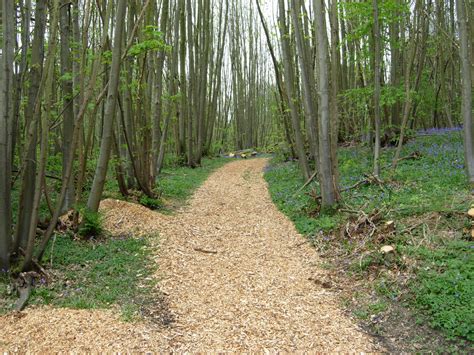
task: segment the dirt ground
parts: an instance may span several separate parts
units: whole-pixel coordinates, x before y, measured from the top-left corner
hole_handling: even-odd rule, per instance
[[[123,233],[132,228],[135,233],[159,232],[160,236],[156,243],[156,256],[160,293],[165,296],[168,309],[173,320],[169,326],[160,326],[146,319],[133,323],[122,322],[117,313],[110,310],[77,310],[42,308],[31,308],[21,313],[0,317],[0,349],[8,351],[120,351],[232,352],[321,351],[384,351],[377,341],[364,333],[341,309],[337,286],[329,282],[316,252],[295,229],[291,222],[272,203],[263,175],[266,159],[253,159],[232,162],[219,169],[197,190],[189,204],[170,216],[165,216],[128,203],[109,200],[103,202],[107,226],[111,231]]]

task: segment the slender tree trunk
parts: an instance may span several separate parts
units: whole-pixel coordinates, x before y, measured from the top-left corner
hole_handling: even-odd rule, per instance
[[[155,117],[153,121],[152,155],[152,165],[151,172],[155,178],[157,172],[157,168],[160,146],[160,139],[162,134],[160,126],[162,124],[163,106],[163,70],[166,54],[166,50],[161,50],[156,61],[157,61],[156,68],[155,91]],[[166,41],[169,12],[169,0],[163,0],[160,22],[160,32],[161,30]]]
[[[412,69],[417,51],[418,44],[417,37],[417,29],[414,24],[411,31],[412,35],[412,39],[409,44],[408,54],[406,64],[404,75],[405,98],[405,102],[403,108],[403,113],[399,139],[398,142],[397,147],[392,163],[392,168],[393,172],[396,169],[403,145],[404,136],[412,106],[411,81],[411,77]],[[417,0],[415,8],[415,13],[419,10],[421,5],[421,1]]]
[[[13,2],[9,0],[2,0],[1,5],[3,36],[0,75],[0,178],[0,273],[8,271],[11,240],[11,172],[12,168],[11,151],[12,147],[11,140],[11,132],[13,108],[12,103],[13,66],[15,38],[14,32],[15,26],[16,10]]]
[[[399,21],[394,21],[389,24],[390,48],[391,57],[390,66],[390,83],[393,88],[397,88],[400,83],[400,59],[399,40],[400,25]],[[397,126],[401,125],[400,118],[400,104],[397,100],[392,107],[391,112],[391,124]]]
[[[284,1],[283,0],[279,0],[279,22],[282,51],[285,75],[285,83],[289,98],[288,103],[291,113],[291,117],[295,138],[295,144],[299,162],[301,168],[305,179],[309,178],[311,174],[304,147],[304,141],[300,126],[298,111],[295,102],[296,97],[295,92],[295,86],[296,84],[294,76],[294,68],[288,36],[288,30],[286,21]]]
[[[288,113],[286,109],[288,106],[288,98],[284,90],[283,78],[280,69],[279,64],[276,58],[267,24],[266,24],[262,10],[260,5],[259,0],[256,0],[257,8],[261,22],[265,35],[267,44],[271,57],[276,79],[277,87],[279,95],[279,109],[283,122],[283,127],[284,125],[286,139],[292,153],[292,157],[296,157],[295,149],[293,139],[292,141],[289,125],[290,118],[288,117]]]
[[[474,38],[469,38],[470,36],[466,13],[469,0],[456,0],[456,4],[459,24],[460,44],[461,73],[462,83],[462,105],[461,112],[463,120],[464,130],[464,142],[466,169],[467,170],[468,180],[472,190],[474,187],[474,126],[472,120],[473,113],[472,100],[472,79],[471,74],[472,70],[472,62],[471,53],[469,49],[469,43],[473,46],[472,42]]]
[[[61,82],[64,100],[63,103],[63,145],[62,149],[63,155],[63,177],[65,173],[66,160],[71,149],[72,137],[74,126],[73,84],[73,76],[71,52],[71,45],[70,41],[72,32],[71,27],[71,5],[70,0],[61,0],[60,17],[60,25],[61,44],[60,48],[61,68]],[[67,189],[66,196],[64,203],[64,212],[72,207],[75,198],[74,187],[74,179],[70,179]]]
[[[58,23],[59,0],[54,0],[52,11],[50,18],[50,38],[47,58],[45,68],[41,80],[39,93],[35,104],[34,121],[40,121],[40,133],[41,131],[39,162],[37,171],[35,184],[36,188],[33,198],[33,205],[30,224],[29,224],[27,244],[25,252],[25,257],[23,261],[22,270],[27,271],[31,270],[39,212],[41,196],[43,189],[42,183],[45,181],[44,176],[47,162],[48,146],[49,124],[48,119],[51,115],[52,108],[54,64],[54,60],[56,49],[56,42]],[[41,109],[43,98],[43,92],[46,109],[44,115],[41,115]]]
[[[114,39],[114,44],[112,52],[112,62],[110,72],[110,77],[104,119],[104,127],[101,140],[100,153],[93,182],[87,205],[88,209],[95,212],[98,211],[99,206],[107,173],[108,164],[110,155],[113,136],[113,126],[116,108],[118,87],[119,81],[122,51],[122,38],[127,4],[127,0],[118,0],[116,20],[116,25]]]
[[[15,93],[13,121],[13,125],[11,128],[11,137],[12,141],[11,146],[12,164],[14,164],[15,151],[18,156],[22,156],[20,129],[20,119],[22,95],[23,95],[25,89],[23,84],[27,68],[28,62],[27,54],[30,47],[30,33],[27,31],[22,31],[21,36],[21,59],[15,83],[16,88]],[[30,28],[31,8],[31,0],[27,0],[25,1],[20,1],[20,8],[22,23],[21,28]]]
[[[317,57],[318,65],[320,101],[319,110],[319,174],[321,193],[321,204],[323,209],[333,207],[336,203],[338,194],[334,182],[334,174],[331,156],[330,112],[329,97],[329,66],[327,61],[329,56],[328,49],[327,29],[326,26],[324,6],[323,0],[313,0],[314,5],[317,41]]]
[[[181,104],[179,128],[180,132],[180,140],[181,138],[180,144],[182,147],[182,152],[185,153],[189,147],[186,146],[186,135],[191,135],[192,133],[186,130],[190,128],[186,126],[187,121],[190,120],[188,106],[188,96],[189,96],[187,80],[186,75],[186,44],[187,35],[186,30],[186,0],[180,0],[181,12],[179,15],[180,29],[181,33],[180,38],[180,59],[179,57],[180,65],[180,85],[181,97],[180,104]]]
[[[331,32],[331,89],[330,110],[331,154],[332,170],[334,175],[333,180],[334,187],[337,195],[336,199],[340,199],[338,188],[339,184],[339,166],[337,152],[339,137],[339,108],[338,101],[339,93],[344,81],[345,76],[344,69],[345,67],[341,65],[340,45],[339,34],[339,21],[337,1],[336,0],[332,0],[330,10]]]
[[[188,148],[187,157],[187,164],[191,167],[195,165],[194,155],[193,150],[193,136],[192,132],[193,124],[193,119],[195,110],[194,106],[195,102],[195,97],[194,93],[195,87],[195,77],[194,54],[194,48],[193,41],[194,43],[193,29],[192,0],[187,0],[187,28],[188,50],[189,81],[188,90],[189,95],[187,99],[188,103],[188,108],[187,110],[188,114],[187,118],[188,122],[187,126],[188,130],[187,143]]]
[[[373,173],[376,177],[380,175],[380,155],[381,143],[380,139],[381,125],[381,111],[380,106],[381,84],[381,59],[382,59],[379,23],[379,15],[378,0],[372,0],[374,21],[373,30],[374,54],[374,111],[375,131],[374,160]]]
[[[32,120],[35,109],[35,105],[39,91],[43,68],[44,50],[44,40],[46,24],[46,11],[47,5],[45,0],[36,1],[34,36],[32,43],[31,56],[31,66],[29,76],[30,85],[28,95],[28,101],[25,116],[26,131],[28,134],[25,154],[25,158],[23,163],[24,167],[22,175],[22,185],[21,189],[16,234],[14,242],[14,253],[21,247],[26,248],[29,230],[29,224],[31,220],[33,204],[33,198],[35,190],[36,160],[37,136],[37,121]]]
[[[60,215],[65,197],[69,179],[71,178],[74,157],[72,153],[80,140],[81,129],[85,114],[94,91],[101,63],[102,53],[105,50],[108,39],[108,25],[111,14],[110,7],[109,7],[105,15],[105,27],[102,33],[101,46],[101,50],[95,58],[92,65],[92,71],[88,83],[87,88],[83,94],[82,103],[77,115],[73,133],[72,148],[67,161],[66,174],[62,180],[62,184],[54,212],[47,229],[43,236],[39,247],[38,248],[37,259],[39,263],[43,256],[49,241],[53,234],[57,224],[58,219]],[[100,104],[102,95],[105,95],[105,90],[99,94],[96,105]],[[79,195],[81,191],[81,181],[79,181],[77,190]],[[84,32],[83,38],[85,36],[86,30]]]
[[[302,16],[301,11],[301,4],[300,0],[291,0],[292,6],[291,10],[296,40],[296,45],[300,67],[302,85],[303,87],[303,98],[305,111],[307,135],[308,135],[312,157],[317,161],[318,157],[317,120],[317,102],[315,75],[313,68],[311,54],[311,49],[309,41],[305,40],[307,34],[303,32],[300,17]]]
[[[205,123],[204,121],[206,116],[206,101],[208,80],[209,58],[211,38],[210,29],[210,0],[203,0],[202,8],[202,27],[201,31],[202,38],[202,42],[200,47],[204,46],[199,59],[199,68],[200,78],[198,94],[199,99],[198,104],[198,110],[197,115],[198,119],[197,124],[197,140],[196,159],[196,163],[200,165],[202,157],[204,141]]]

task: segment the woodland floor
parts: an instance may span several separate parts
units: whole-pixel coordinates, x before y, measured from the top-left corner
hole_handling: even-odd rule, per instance
[[[154,277],[159,281],[155,309],[142,319],[134,322],[123,322],[118,312],[111,310],[73,310],[44,307],[30,308],[23,312],[0,316],[0,349],[12,351],[158,351],[307,351],[384,351],[374,339],[364,333],[348,315],[341,310],[337,287],[328,287],[324,280],[327,275],[316,252],[295,229],[292,223],[272,203],[263,175],[263,169],[267,162],[266,158],[232,162],[217,170],[195,193],[189,204],[172,215],[165,215],[150,211],[140,206],[114,200],[105,200],[101,206],[106,215],[106,227],[115,234],[135,232],[139,234],[159,233],[159,238],[153,241],[158,272]]]

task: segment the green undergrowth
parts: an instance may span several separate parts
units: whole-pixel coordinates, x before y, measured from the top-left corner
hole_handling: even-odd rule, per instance
[[[186,201],[198,187],[202,185],[212,172],[221,167],[230,161],[230,159],[222,158],[206,158],[202,160],[202,165],[196,168],[182,167],[168,167],[162,170],[158,183],[159,188],[162,193],[163,199],[167,202],[168,208],[185,203]]]
[[[403,149],[402,157],[416,155],[418,159],[408,159],[400,161],[397,171],[393,174],[388,167],[394,154],[394,148],[384,148],[381,161],[383,184],[365,184],[342,193],[342,201],[336,213],[319,215],[317,203],[311,195],[319,195],[318,185],[315,181],[302,191],[298,192],[304,183],[297,162],[283,162],[274,158],[266,170],[265,175],[273,201],[294,223],[299,232],[306,236],[322,255],[330,260],[329,269],[337,269],[352,278],[360,280],[370,280],[370,287],[357,297],[361,300],[353,310],[356,316],[363,320],[372,320],[387,312],[390,302],[397,302],[410,310],[410,314],[442,332],[447,339],[474,341],[474,322],[472,308],[474,301],[474,244],[470,235],[471,221],[465,216],[471,202],[463,162],[463,151],[460,132],[450,132],[440,134],[421,136],[409,142]],[[359,146],[339,149],[340,184],[342,189],[352,186],[372,171],[372,153],[369,147]],[[360,216],[364,214],[375,220],[377,229],[372,236],[370,224],[354,229]],[[387,256],[379,251],[383,245],[393,245],[395,252]],[[385,223],[394,220],[394,230],[388,230]]]
[[[35,279],[35,285],[29,300],[29,305],[47,305],[80,309],[86,309],[109,308],[117,305],[122,310],[122,314],[125,319],[130,319],[139,313],[141,303],[153,292],[154,280],[152,276],[155,269],[151,260],[151,252],[147,239],[126,237],[122,238],[102,238],[98,240],[76,240],[66,235],[60,235],[55,238],[50,245],[44,258],[44,266],[49,276],[49,281],[43,277]],[[0,291],[4,299],[3,305],[3,311],[10,309],[17,298],[5,281]]]
[[[416,278],[409,284],[410,290],[410,304],[428,316],[431,325],[444,330],[449,337],[462,337],[474,342],[474,313],[473,309],[474,299],[474,256],[473,243],[460,240],[448,240],[433,248],[422,246],[418,248],[408,247],[406,253],[415,257],[421,261]]]
[[[128,199],[136,202],[151,209],[166,213],[171,213],[178,207],[184,204],[193,193],[207,178],[213,172],[231,160],[224,158],[202,158],[201,166],[193,168],[172,163],[164,167],[157,179],[157,185],[155,189],[156,198],[152,198],[144,195],[134,196],[133,194]],[[109,179],[106,184],[106,188],[104,194],[104,198],[127,199],[120,194],[117,184],[116,179]]]
[[[43,264],[49,276],[49,280],[42,278],[36,278],[34,287],[28,303],[36,305],[47,305],[83,309],[119,307],[125,319],[133,319],[139,314],[147,313],[144,307],[160,307],[157,303],[161,302],[162,297],[154,287],[153,273],[156,265],[151,256],[151,238],[159,238],[159,236],[150,236],[146,238],[136,238],[128,234],[116,239],[103,233],[101,213],[92,213],[80,208],[83,221],[80,228],[74,232],[74,237],[72,231],[57,235],[50,243],[43,259]],[[190,168],[169,164],[158,178],[158,198],[154,199],[142,195],[138,202],[149,208],[169,213],[183,204],[214,170],[224,165],[229,159],[218,158],[212,159],[204,158],[200,167]],[[11,310],[18,296],[14,286],[14,277],[0,274],[0,314]],[[105,188],[104,197],[122,198],[119,193],[112,169]],[[58,163],[52,159],[49,167],[53,174],[58,173],[57,168]],[[42,205],[42,215],[48,216],[47,208]],[[53,201],[56,196],[52,194]]]

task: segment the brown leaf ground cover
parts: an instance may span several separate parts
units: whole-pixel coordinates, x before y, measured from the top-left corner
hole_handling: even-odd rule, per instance
[[[147,319],[133,323],[123,323],[113,311],[84,311],[44,308],[33,308],[21,313],[0,317],[0,349],[26,351],[52,351],[65,350],[88,351],[175,351],[179,352],[218,351],[248,352],[253,351],[384,351],[381,347],[358,327],[354,321],[340,310],[337,287],[324,281],[327,276],[314,249],[305,243],[292,224],[272,203],[262,173],[266,159],[254,159],[232,162],[215,172],[194,195],[189,204],[172,216],[164,216],[127,203],[108,200],[103,203],[107,227],[116,234],[157,231],[160,235],[156,258],[160,291],[165,296],[173,321],[168,327],[159,326]]]

